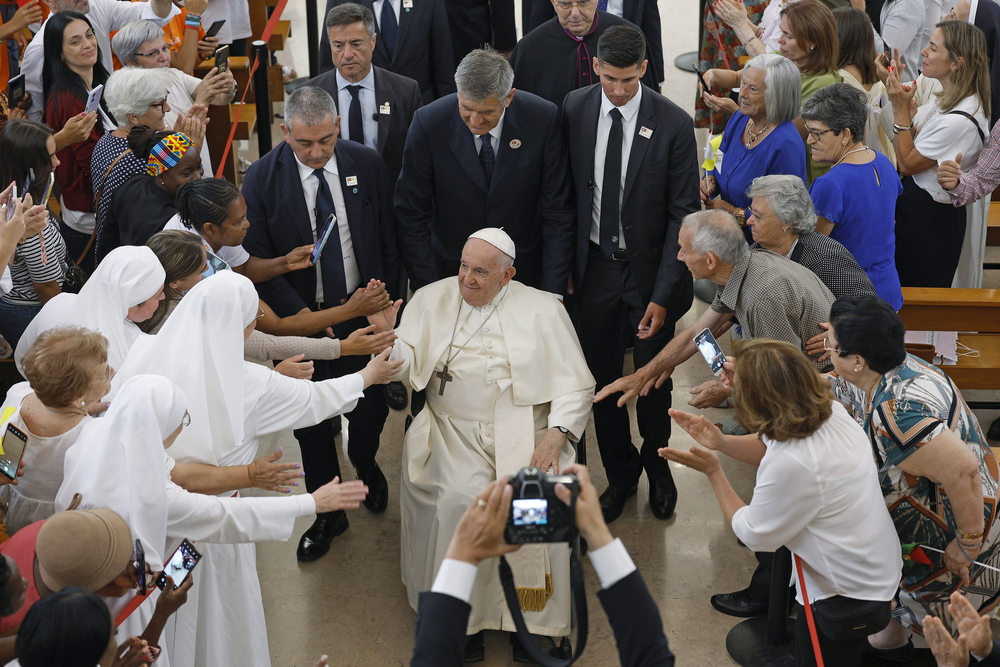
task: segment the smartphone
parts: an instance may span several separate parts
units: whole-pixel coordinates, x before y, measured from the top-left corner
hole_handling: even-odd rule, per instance
[[[697,76],[705,92],[711,93],[711,89],[704,78],[703,75],[698,68],[697,65],[692,65],[692,69]]]
[[[16,479],[17,473],[27,442],[27,437],[25,433],[9,422],[5,434],[0,443],[0,472],[11,481]]]
[[[218,20],[213,23],[206,32],[204,36],[207,38],[216,36],[221,30],[226,21],[224,20]]]
[[[47,185],[42,198],[40,202],[37,202],[47,206],[55,181],[55,177],[54,172],[50,172]]]
[[[317,237],[317,241],[313,251],[311,259],[314,265],[316,264],[320,255],[330,236],[337,220],[335,214],[330,214],[322,233]]]
[[[18,189],[15,182],[12,186],[11,192],[7,202],[6,220],[10,221],[14,215],[15,209],[15,201],[18,197]]]
[[[164,566],[164,570],[158,576],[154,584],[163,591],[166,585],[166,577],[170,576],[174,583],[174,589],[179,588],[202,557],[201,553],[197,551],[191,542],[186,537],[178,547]]]
[[[224,45],[215,50],[215,66],[218,70],[219,73],[228,71],[228,66],[229,52],[230,48],[229,45]]]
[[[138,595],[143,596],[148,594],[146,574],[146,564],[144,551],[140,539],[135,539],[135,557],[136,579],[138,586]]]
[[[9,80],[7,91],[8,109],[14,109],[23,101],[25,94],[25,78],[24,74],[19,74]]]
[[[709,366],[715,376],[720,376],[723,371],[723,365],[726,360],[726,356],[709,329],[705,328],[694,337],[694,342]]]
[[[85,110],[86,113],[94,112],[98,112],[103,91],[103,84],[99,84],[89,92]]]

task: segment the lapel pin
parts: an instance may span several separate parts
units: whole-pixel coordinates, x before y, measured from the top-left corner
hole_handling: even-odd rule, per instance
[[[403,0],[403,1],[402,5],[405,11],[409,12],[413,6],[413,0]]]
[[[379,113],[385,115],[390,115],[391,111],[390,103],[387,102],[379,106]]]
[[[639,129],[639,135],[644,138],[648,139],[653,135],[653,130],[652,130],[644,126]]]
[[[350,176],[346,177],[346,184],[349,186],[355,186],[358,184],[358,180],[356,176]]]
[[[521,146],[522,142],[518,139],[514,139],[510,141],[509,145],[511,149],[517,149]]]

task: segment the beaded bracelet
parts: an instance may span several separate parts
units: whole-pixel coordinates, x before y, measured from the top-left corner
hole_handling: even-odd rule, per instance
[[[191,27],[200,27],[202,19],[200,15],[196,14],[188,13],[185,18],[185,22],[186,26]]]
[[[976,563],[977,561],[973,558],[969,556],[964,547],[960,541],[956,540],[960,551],[966,558],[971,563]],[[969,548],[981,548],[983,543],[979,543],[978,547],[974,547],[968,544]]]

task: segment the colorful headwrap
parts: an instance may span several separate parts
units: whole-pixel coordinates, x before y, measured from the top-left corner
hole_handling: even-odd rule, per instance
[[[167,170],[177,165],[180,160],[188,149],[193,143],[189,137],[183,133],[175,132],[164,138],[154,145],[150,152],[147,162],[146,171],[149,176],[155,177],[159,176]]]

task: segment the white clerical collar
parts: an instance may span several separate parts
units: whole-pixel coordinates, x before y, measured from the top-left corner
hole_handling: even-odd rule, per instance
[[[300,181],[304,183],[308,178],[312,176],[315,168],[303,164],[296,155],[295,160],[300,177]],[[335,177],[339,176],[337,161],[334,154],[322,169],[329,175]]]
[[[374,67],[370,66],[368,74],[361,80],[357,82],[352,82],[347,80],[340,74],[339,70],[335,70],[335,74],[337,85],[337,90],[340,91],[344,90],[347,86],[354,85],[358,85],[374,92],[375,88],[374,79]]]
[[[640,82],[639,88],[635,96],[622,106],[616,107],[602,90],[602,98],[601,113],[602,117],[608,115],[612,109],[618,108],[624,120],[629,121],[638,111],[643,91],[643,87]]]

